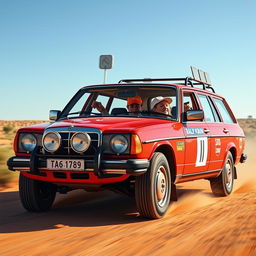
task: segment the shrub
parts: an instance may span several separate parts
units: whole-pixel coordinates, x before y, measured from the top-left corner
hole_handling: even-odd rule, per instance
[[[13,130],[13,127],[9,125],[6,126],[5,127],[4,125],[3,130],[6,134]]]
[[[7,169],[6,162],[10,156],[11,157],[13,154],[13,152],[11,148],[5,147],[0,149],[0,186],[1,186],[13,180],[13,178],[17,176],[16,173],[12,172]]]

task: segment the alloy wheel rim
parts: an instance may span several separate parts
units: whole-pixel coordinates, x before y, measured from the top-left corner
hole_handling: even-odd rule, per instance
[[[225,173],[224,171],[225,178],[225,182],[227,189],[229,189],[230,190],[232,186],[233,181],[233,177],[232,166],[230,159],[229,158],[225,165]]]
[[[156,178],[156,186],[155,190],[156,192],[156,196],[157,202],[160,207],[163,207],[165,204],[167,200],[167,198],[169,187],[167,180],[167,174],[166,170],[164,166],[160,166],[157,171]]]

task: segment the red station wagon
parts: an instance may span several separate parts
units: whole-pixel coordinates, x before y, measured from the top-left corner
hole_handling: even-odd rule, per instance
[[[15,156],[10,158],[7,163],[10,170],[15,171],[20,171],[19,188],[20,199],[25,209],[38,212],[50,209],[54,201],[56,192],[65,193],[75,189],[83,189],[87,191],[96,191],[104,189],[109,189],[122,192],[135,197],[137,208],[141,216],[154,219],[160,218],[166,213],[171,200],[176,200],[176,184],[197,179],[205,179],[209,180],[212,191],[216,196],[227,196],[232,192],[234,180],[237,176],[235,164],[246,161],[246,154],[244,154],[245,138],[243,131],[240,127],[225,99],[215,93],[206,73],[192,68],[194,78],[129,79],[120,81],[116,84],[105,84],[85,86],[78,91],[62,111],[50,110],[50,119],[55,122],[41,124],[19,129],[14,140],[14,146]],[[128,112],[127,107],[127,98],[140,96],[142,110],[135,112]],[[159,103],[159,99],[165,99],[165,107],[170,109],[169,114],[157,112],[152,103]],[[104,109],[103,113],[92,107],[95,102],[100,102]]]

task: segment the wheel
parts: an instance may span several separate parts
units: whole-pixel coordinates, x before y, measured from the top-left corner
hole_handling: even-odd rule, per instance
[[[210,183],[213,194],[217,196],[227,196],[231,193],[233,189],[234,179],[234,163],[232,154],[229,152],[225,160],[224,166],[221,173],[218,177],[210,179]]]
[[[50,209],[52,205],[56,195],[56,188],[53,184],[44,182],[42,181],[34,180],[30,179],[25,176],[21,174],[20,173],[19,182],[19,193],[20,197],[23,207],[29,211],[34,212],[39,212],[46,211]]]
[[[156,152],[153,156],[149,167],[146,173],[140,176],[136,176],[135,189],[135,196],[137,208],[141,216],[143,216],[152,219],[157,219],[162,217],[166,212],[169,206],[171,193],[171,178],[170,169],[166,157],[161,152]]]

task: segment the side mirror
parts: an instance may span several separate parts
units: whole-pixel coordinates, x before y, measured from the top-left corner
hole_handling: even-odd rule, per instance
[[[204,118],[204,111],[202,110],[189,110],[185,112],[185,120],[188,121],[202,121]]]
[[[56,120],[59,118],[61,111],[59,110],[50,110],[49,115],[49,120],[55,121]]]

